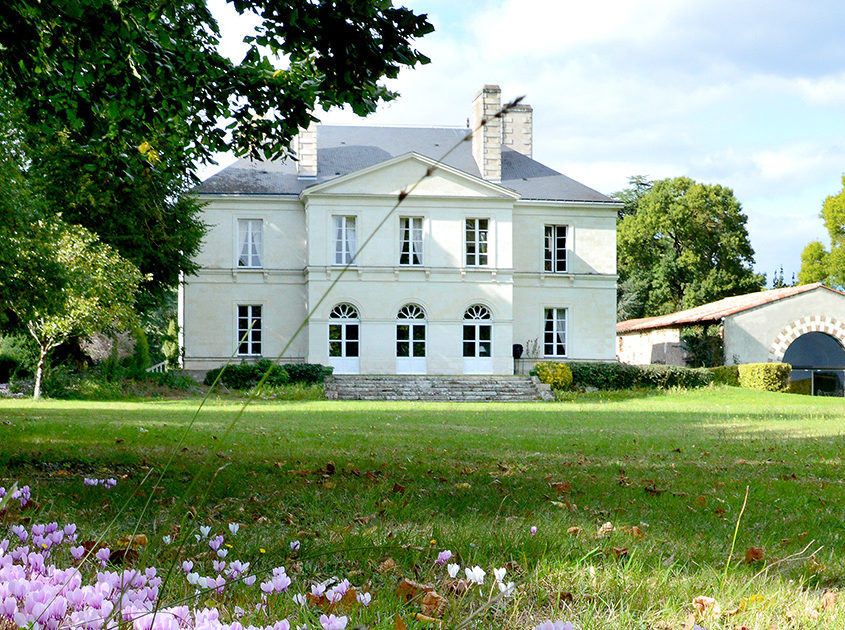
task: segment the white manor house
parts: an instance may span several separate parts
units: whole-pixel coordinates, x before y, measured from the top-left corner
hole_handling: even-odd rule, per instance
[[[223,364],[230,356],[251,361],[260,357],[332,365],[337,373],[388,374],[514,374],[516,343],[523,347],[525,359],[615,360],[616,214],[620,204],[532,159],[532,107],[520,104],[501,118],[494,118],[467,142],[468,128],[418,128],[313,125],[299,134],[294,147],[298,159],[269,162],[239,161],[197,186],[208,230],[198,261],[201,270],[181,286],[179,308],[185,369],[203,371]],[[484,86],[472,102],[471,127],[500,110],[499,86]],[[420,182],[394,211],[399,193]],[[313,315],[296,335],[311,310]]]

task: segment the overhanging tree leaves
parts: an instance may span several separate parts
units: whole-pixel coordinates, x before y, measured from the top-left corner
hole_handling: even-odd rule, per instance
[[[427,19],[383,0],[332,1],[328,0],[231,0],[237,11],[256,13],[262,21],[243,60],[235,63],[217,52],[219,29],[205,2],[174,0],[7,0],[0,4],[0,87],[6,87],[22,113],[29,176],[52,207],[70,221],[88,227],[153,278],[147,285],[151,302],[160,301],[167,288],[176,286],[179,270],[192,271],[191,257],[198,251],[202,230],[197,202],[185,198],[197,164],[210,161],[215,152],[231,150],[243,156],[274,158],[284,155],[298,129],[310,123],[314,106],[350,105],[357,114],[368,114],[381,102],[396,97],[378,81],[397,76],[400,68],[429,61],[412,47],[413,39],[433,30]],[[287,59],[283,69],[273,55]]]
[[[726,297],[761,290],[765,278],[752,272],[753,254],[745,224],[747,220],[731,190],[718,185],[701,184],[684,177],[656,181],[647,192],[628,190],[614,196],[633,199],[637,202],[618,223],[618,267],[621,285],[628,292],[619,303],[627,310],[619,313],[620,319],[654,316],[693,307]]]
[[[824,282],[833,286],[845,286],[845,175],[842,179],[843,189],[838,194],[829,196],[825,199],[820,215],[831,239],[831,248],[828,252],[821,242],[815,241],[808,244],[802,253],[802,264],[798,278],[800,284],[807,284],[815,282]]]

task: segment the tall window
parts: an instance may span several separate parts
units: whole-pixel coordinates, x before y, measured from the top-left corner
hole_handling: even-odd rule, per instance
[[[357,309],[352,304],[342,303],[334,307],[329,316],[329,357],[359,357],[359,325],[360,321]]]
[[[423,265],[423,217],[400,217],[400,265]]]
[[[465,220],[466,265],[469,266],[484,266],[488,264],[488,219],[473,218]]]
[[[334,265],[344,265],[350,263],[356,252],[356,217],[352,216],[334,216],[335,246]]]
[[[257,268],[262,266],[262,220],[246,219],[239,219],[238,224],[239,244],[238,267],[251,268]]]
[[[426,357],[426,329],[425,314],[421,307],[415,304],[409,304],[402,307],[397,315],[396,338],[396,356],[400,358],[417,357]]]
[[[563,308],[546,308],[545,313],[544,342],[544,355],[547,357],[559,357],[566,356],[566,325],[567,309]]]
[[[252,356],[261,355],[262,351],[262,305],[238,305],[237,309],[238,349],[238,355],[245,356]]]
[[[545,244],[544,271],[550,273],[563,273],[567,271],[567,251],[566,246],[567,226],[563,225],[545,225]]]
[[[492,356],[492,317],[488,308],[482,305],[473,305],[464,313],[463,334],[463,358],[486,358]]]

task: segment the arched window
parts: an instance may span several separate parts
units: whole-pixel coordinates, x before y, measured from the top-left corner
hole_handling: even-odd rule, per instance
[[[483,305],[476,304],[469,307],[464,314],[463,337],[463,357],[468,358],[487,358],[492,357],[492,315],[489,309]]]
[[[340,303],[333,308],[329,316],[329,358],[359,358],[359,331],[360,321],[358,311],[353,305],[346,303]]]
[[[396,359],[405,359],[424,358],[426,354],[426,324],[424,311],[418,304],[406,304],[397,312],[396,337]],[[405,369],[400,366],[400,370]]]

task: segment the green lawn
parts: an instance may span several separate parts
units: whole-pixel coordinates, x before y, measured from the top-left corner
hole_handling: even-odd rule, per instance
[[[433,626],[411,620],[416,604],[403,605],[392,595],[400,577],[434,581],[442,592],[443,568],[431,569],[438,550],[451,548],[463,566],[480,564],[489,574],[482,591],[462,597],[450,595],[445,627],[455,627],[476,611],[467,628],[531,628],[544,618],[571,620],[581,628],[683,628],[697,595],[716,597],[723,610],[741,608],[737,615],[698,619],[705,628],[845,627],[845,601],[823,611],[822,593],[845,587],[845,404],[840,400],[755,392],[727,388],[644,396],[589,396],[568,403],[488,404],[320,402],[254,403],[224,441],[223,437],[239,408],[235,401],[209,401],[181,446],[178,442],[199,401],[123,403],[0,400],[0,484],[30,483],[40,512],[33,521],[75,521],[89,539],[98,537],[120,508],[126,506],[105,538],[113,540],[138,528],[150,537],[151,562],[161,566],[172,558],[175,546],[164,548],[160,541],[182,518],[181,497],[196,514],[195,524],[243,523],[232,553],[267,569],[282,563],[309,580],[337,575],[373,589],[373,606],[354,612],[352,621],[373,628],[393,628],[392,614],[401,611],[409,628]],[[481,609],[495,567],[506,565],[519,586],[513,597]],[[83,487],[84,476],[119,477],[115,490]],[[730,567],[725,566],[746,488],[750,490]],[[153,482],[175,448],[176,456],[160,489],[153,492]],[[745,563],[747,548],[762,547],[766,560]],[[201,481],[189,497],[184,493],[207,461]],[[379,572],[378,565],[389,557],[396,561],[395,570]],[[303,549],[293,558],[288,543],[300,539]],[[186,593],[181,582],[167,593],[174,598]],[[598,528],[609,521],[615,530],[599,537]],[[294,610],[282,601],[279,612]]]

